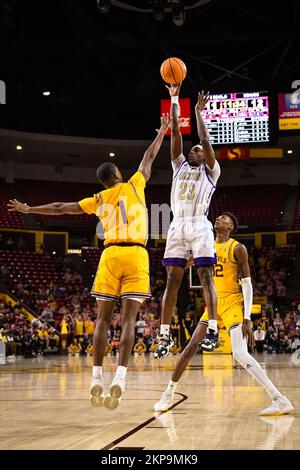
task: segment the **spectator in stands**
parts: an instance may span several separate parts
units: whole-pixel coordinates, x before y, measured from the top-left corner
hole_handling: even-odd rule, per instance
[[[120,338],[121,334],[121,330],[115,330],[115,336],[112,337],[111,344],[111,352],[116,355],[120,354],[119,353]]]
[[[41,344],[42,348],[42,352],[44,349],[48,349],[49,345],[49,339],[48,330],[48,326],[44,324],[43,325],[38,334]]]
[[[112,347],[110,342],[108,339],[108,341],[105,348],[104,355],[109,355],[109,356],[111,355]]]
[[[143,337],[144,329],[146,325],[146,323],[143,317],[143,314],[140,310],[139,314],[139,318],[137,322],[136,323],[136,333],[137,337]]]
[[[70,345],[68,349],[70,355],[74,356],[78,356],[82,349],[80,344],[77,338],[78,337],[75,337]]]
[[[53,351],[58,352],[59,341],[59,337],[55,331],[54,327],[50,328],[48,337],[49,343],[49,349],[51,349]]]
[[[95,328],[95,323],[92,319],[92,316],[90,315],[89,314],[87,320],[84,321],[84,331],[85,333],[88,337],[90,341],[93,339],[94,332]]]
[[[273,324],[275,331],[278,331],[280,327],[281,326],[283,325],[283,321],[281,317],[279,312],[277,312],[275,313],[275,317],[273,323]]]
[[[35,355],[41,354],[42,350],[42,344],[40,340],[39,336],[37,332],[33,330],[31,337],[31,343],[32,351],[33,351]]]
[[[88,356],[93,356],[93,346],[92,342],[89,342],[89,343],[86,348],[86,352]]]
[[[47,323],[48,323],[52,322],[53,318],[53,312],[49,306],[47,306],[43,311],[40,317],[41,321]]]
[[[255,344],[256,350],[259,353],[263,352],[264,348],[265,338],[265,333],[259,325],[257,329],[254,333]]]
[[[191,312],[187,311],[184,319],[182,319],[182,323],[185,336],[185,345],[189,341],[192,335],[194,328],[194,322],[191,316]]]
[[[70,326],[67,313],[65,313],[62,320],[60,325],[61,341],[61,352],[66,352],[66,349],[67,351],[69,340],[68,342],[70,331]]]
[[[158,343],[155,341],[153,341],[150,348],[150,352],[151,356],[153,356],[155,351],[156,351],[157,347],[158,347]],[[156,336],[155,337],[156,339]]]
[[[177,344],[180,344],[180,324],[178,315],[177,314],[172,317],[170,328],[170,334],[173,340],[175,336],[177,339]]]
[[[266,333],[265,340],[265,341],[267,348],[268,353],[276,352],[278,349],[277,336],[273,328],[271,327],[269,327]]]
[[[135,345],[133,350],[136,355],[140,355],[145,354],[147,348],[143,341],[143,337],[139,336],[138,339],[137,343]]]
[[[143,339],[147,349],[148,352],[150,348],[152,343],[152,329],[149,321],[147,321],[144,328],[143,333]],[[146,314],[145,315],[146,317]]]
[[[75,337],[77,338],[79,342],[83,340],[84,330],[84,324],[83,319],[81,314],[77,314],[75,320]],[[76,308],[75,306],[75,310],[76,312]]]

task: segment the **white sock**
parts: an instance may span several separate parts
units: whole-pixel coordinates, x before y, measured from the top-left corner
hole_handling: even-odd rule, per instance
[[[176,389],[178,382],[173,382],[175,381],[170,380],[167,388],[170,390],[172,390],[173,394],[176,390]]]
[[[260,365],[248,352],[246,339],[242,335],[242,329],[240,324],[238,327],[233,328],[230,332],[232,347],[233,354],[235,358],[256,380],[266,391],[271,398],[273,400],[282,396],[280,392],[274,385],[263,370]]]
[[[170,333],[170,325],[168,324],[161,324],[160,329],[160,334],[165,335],[169,335]]]
[[[209,319],[208,322],[208,329],[211,329],[215,331],[216,332],[218,331],[217,324],[217,320],[211,319]]]
[[[127,371],[127,367],[123,366],[118,366],[116,370],[115,378],[116,377],[121,379],[125,379],[125,378]]]
[[[101,377],[102,379],[102,372],[103,374],[102,367],[103,366],[93,366],[93,377]]]

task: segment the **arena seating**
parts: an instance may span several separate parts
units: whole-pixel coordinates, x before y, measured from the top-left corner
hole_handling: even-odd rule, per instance
[[[227,210],[232,212],[238,217],[240,224],[252,229],[267,228],[271,229],[275,227],[283,209],[288,189],[288,185],[262,185],[260,186],[244,186],[226,187],[218,186],[212,200],[209,218],[212,220],[223,211]],[[85,197],[91,196],[102,188],[98,185],[75,183],[31,181],[19,179],[18,184],[28,203],[32,205],[38,205],[56,201],[77,201]],[[92,230],[97,225],[97,217],[85,214],[80,215],[65,215],[60,217],[50,216],[37,216],[45,227],[76,228],[83,228]],[[2,188],[0,193],[2,209],[0,219],[1,226],[7,226],[13,228],[20,228],[24,226],[21,214],[8,213],[5,206],[9,197],[6,190]],[[170,185],[149,185],[146,191],[147,205],[155,204],[170,203]],[[300,197],[295,214],[295,228],[300,226]]]
[[[288,189],[288,185],[267,185],[263,186],[218,187],[213,197],[210,213],[211,220],[213,220],[223,211],[229,211],[235,214],[238,218],[240,225],[256,228],[265,227],[274,228],[281,215],[287,194]]]
[[[95,247],[83,247],[82,250],[82,257],[84,262],[87,262],[92,274],[95,274],[97,269],[100,257],[101,252],[99,248]]]
[[[61,202],[69,202],[78,201],[86,197],[92,196],[100,190],[99,185],[80,183],[50,182],[20,180],[18,182],[19,187],[26,196],[28,204],[33,205],[40,205],[49,203],[54,201]],[[90,228],[95,227],[98,219],[94,216],[89,216],[88,214],[76,215],[67,214],[59,217],[53,216],[38,216],[44,225],[48,227],[79,227]]]
[[[209,216],[210,220],[214,220],[222,211],[229,211],[233,213],[238,217],[240,224],[252,228],[274,228],[280,216],[283,209],[288,190],[288,185],[263,185],[258,186],[244,186],[226,187],[218,186],[213,196],[211,204]],[[147,193],[148,197],[148,208],[151,203],[159,204],[164,203],[169,203],[170,197],[170,186],[162,186],[154,185],[148,187]]]
[[[56,255],[50,254],[39,254],[25,251],[16,252],[18,251],[0,251],[0,266],[6,266],[10,271],[8,280],[10,288],[15,289],[19,283],[27,283],[38,289],[47,286],[52,282],[60,281],[62,277],[61,264],[61,258]]]

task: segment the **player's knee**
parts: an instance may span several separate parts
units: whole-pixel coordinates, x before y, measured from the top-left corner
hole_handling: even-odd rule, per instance
[[[101,327],[103,327],[103,324],[109,324],[111,320],[111,314],[100,313],[100,314],[96,323],[95,328],[99,328],[100,323],[102,325]]]
[[[136,321],[136,315],[132,316],[133,315],[126,315],[125,313],[123,320],[123,329],[125,325],[125,327],[129,327],[131,326],[135,327]]]
[[[203,287],[209,287],[213,285],[214,285],[213,280],[213,273],[211,267],[202,267],[204,268],[199,268],[198,272],[200,277],[201,283]]]
[[[183,275],[173,272],[169,272],[167,276],[167,288],[170,289],[177,289],[179,288],[182,276]]]

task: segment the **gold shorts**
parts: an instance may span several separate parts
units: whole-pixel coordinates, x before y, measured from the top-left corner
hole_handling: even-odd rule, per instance
[[[243,296],[241,292],[237,294],[230,294],[224,297],[218,297],[217,312],[217,317],[218,327],[221,328],[225,327],[227,331],[243,322],[244,317],[243,310]],[[209,319],[207,309],[206,308],[199,322],[207,323]]]
[[[100,300],[117,300],[124,298],[146,299],[151,297],[150,287],[149,266],[149,258],[147,250],[140,246],[110,246],[104,250],[101,256],[91,293],[95,297]]]

